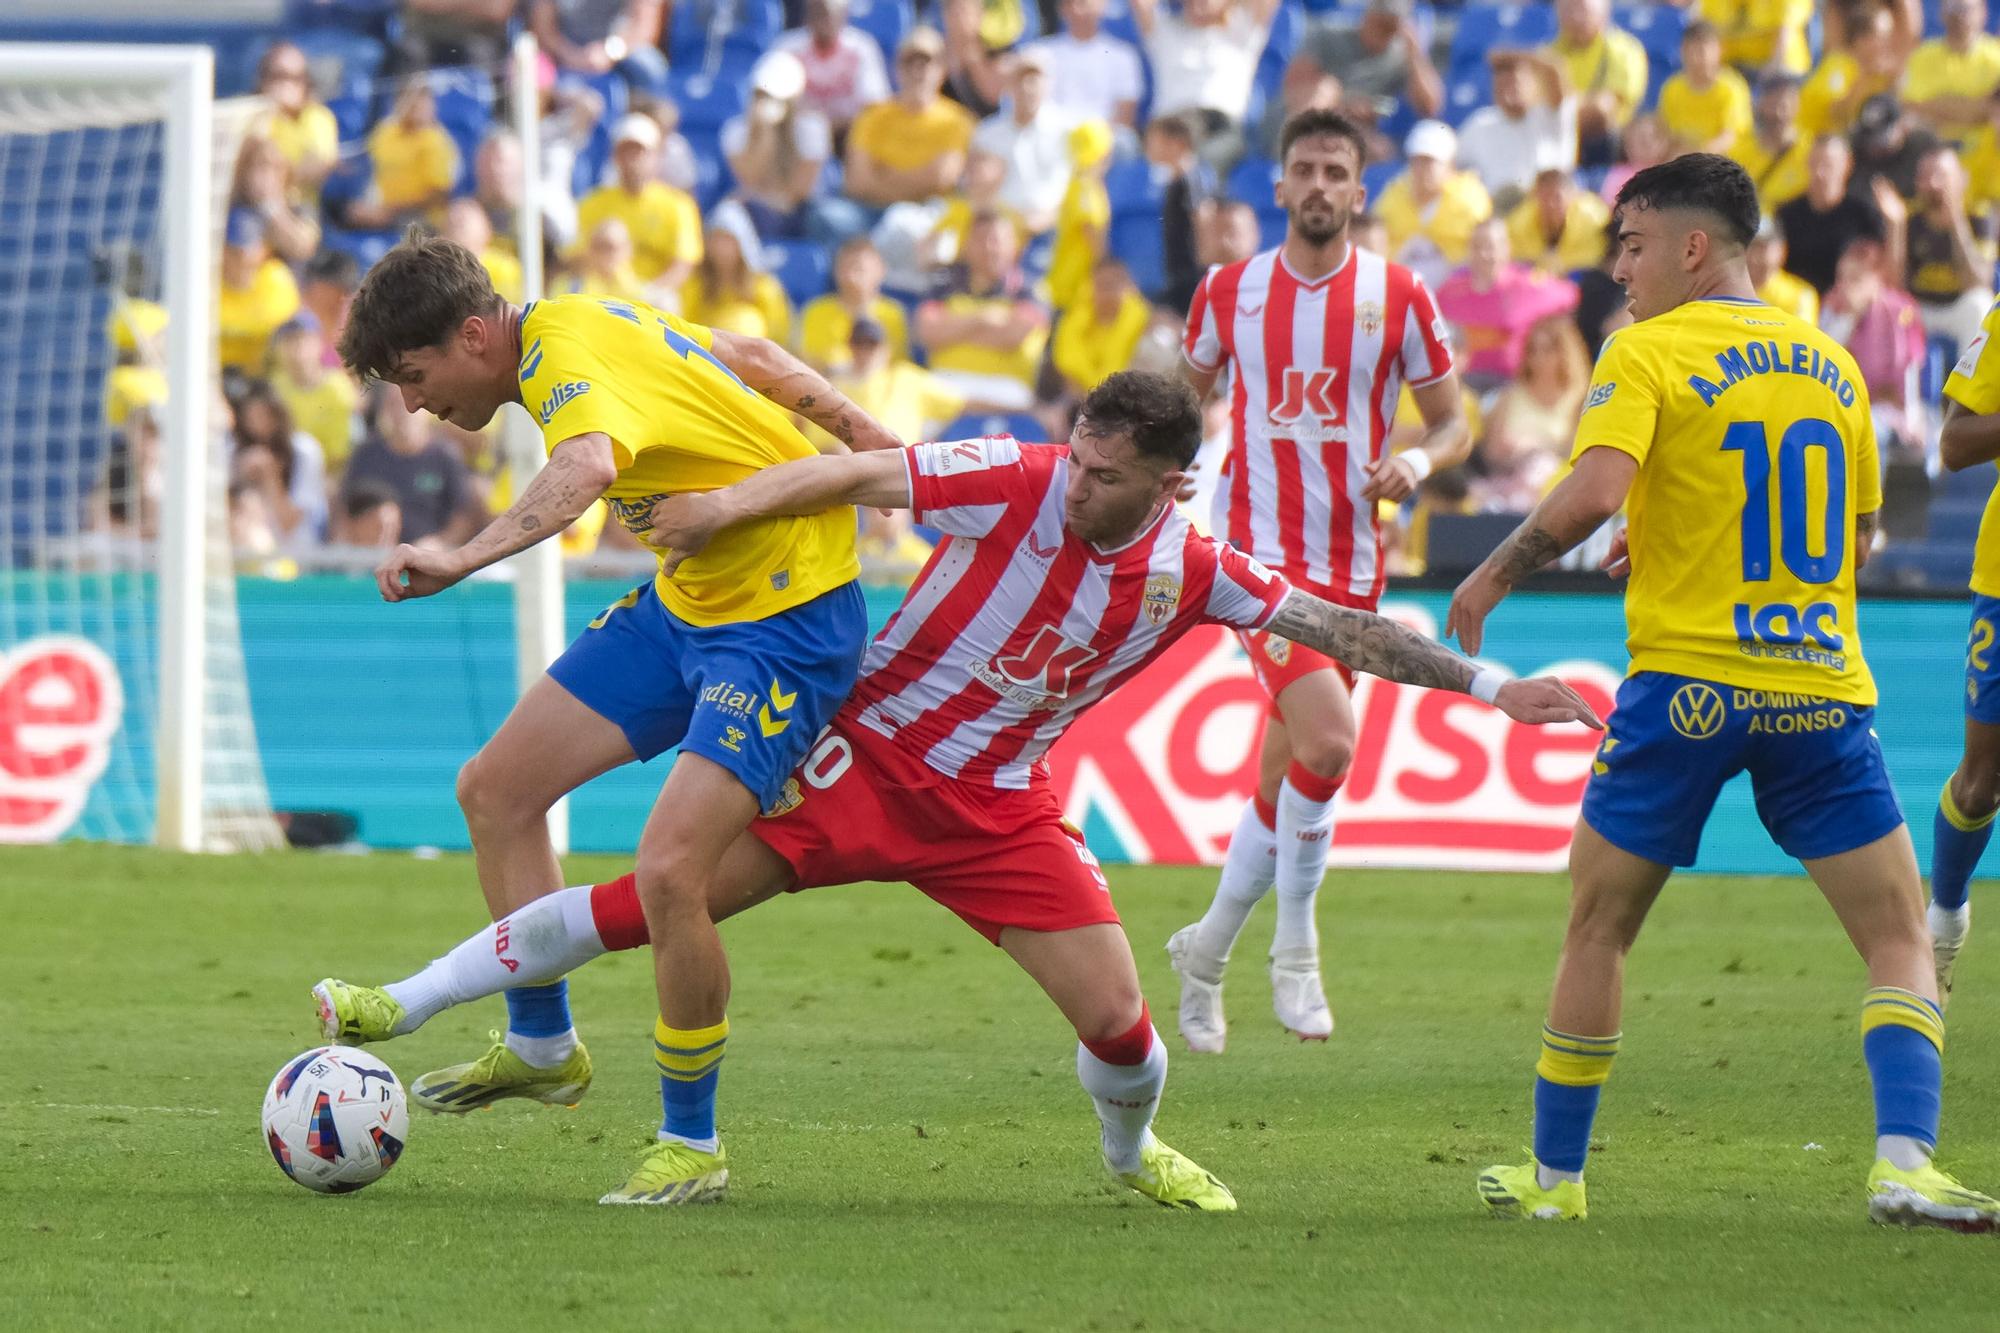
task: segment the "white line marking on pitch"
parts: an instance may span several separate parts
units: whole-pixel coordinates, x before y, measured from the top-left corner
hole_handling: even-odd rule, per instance
[[[219,1117],[224,1113],[219,1109],[179,1106],[142,1106],[113,1104],[27,1103],[0,1103],[0,1110],[39,1110],[73,1112],[116,1113],[161,1113]]]

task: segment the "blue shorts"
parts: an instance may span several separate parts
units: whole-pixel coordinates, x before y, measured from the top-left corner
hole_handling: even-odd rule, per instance
[[[672,748],[703,756],[733,773],[767,810],[775,804],[788,776],[853,688],[868,627],[865,599],[854,582],[760,621],[693,626],[668,611],[649,582],[598,616],[549,669],[549,675],[590,709],[619,726],[641,762]]]
[[[1967,648],[1965,716],[1985,725],[2000,725],[2000,645],[1996,645],[1996,631],[2000,631],[2000,599],[1975,593],[1972,600],[1972,616]]]
[[[1807,861],[1864,847],[1905,822],[1871,726],[1875,708],[1820,698],[1747,689],[1670,674],[1642,671],[1623,682],[1582,801],[1582,816],[1591,828],[1620,849],[1656,863],[1685,867],[1695,863],[1702,831],[1724,782],[1748,770],[1760,821],[1787,855]]]

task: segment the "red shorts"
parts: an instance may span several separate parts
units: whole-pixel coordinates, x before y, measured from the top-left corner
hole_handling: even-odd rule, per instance
[[[1355,682],[1355,672],[1345,664],[1320,652],[1265,631],[1238,631],[1238,636],[1249,658],[1256,679],[1273,702],[1289,686],[1305,676],[1321,670],[1334,670],[1351,693]],[[1373,612],[1376,608],[1375,599],[1352,597],[1309,582],[1294,574],[1286,574],[1286,579],[1296,587],[1338,605]]]
[[[1119,922],[1102,870],[1078,831],[1063,820],[1055,792],[1044,782],[1021,791],[999,790],[946,778],[915,755],[841,713],[786,784],[775,811],[752,822],[751,832],[789,863],[799,878],[794,890],[871,881],[906,881],[962,918],[994,944],[1005,927],[1050,932]]]

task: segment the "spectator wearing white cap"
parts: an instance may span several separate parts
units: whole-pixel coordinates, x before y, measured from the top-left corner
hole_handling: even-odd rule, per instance
[[[1577,153],[1577,101],[1569,92],[1561,65],[1542,52],[1498,47],[1487,54],[1492,73],[1493,103],[1472,112],[1459,130],[1459,151],[1490,194],[1509,203],[1521,198],[1542,169],[1574,170]]]
[[[578,206],[578,237],[587,239],[603,221],[614,218],[624,223],[633,244],[633,268],[639,279],[658,291],[670,306],[702,254],[701,220],[694,199],[657,178],[656,164],[662,133],[658,122],[639,112],[621,117],[614,130],[613,165],[615,179],[586,196]]]
[[[1052,227],[1070,180],[1071,166],[1067,142],[1075,118],[1048,101],[1050,63],[1046,53],[1031,46],[1016,56],[1009,76],[1010,94],[1003,109],[980,124],[973,137],[973,148],[999,156],[1007,164],[998,202],[1020,215],[1033,233],[1040,234]]]
[[[874,36],[848,23],[848,0],[805,0],[803,27],[787,30],[778,37],[772,49],[796,56],[806,71],[802,105],[822,115],[837,134],[843,134],[862,109],[892,95],[883,53]]]
[[[737,184],[737,194],[763,238],[797,237],[805,233],[806,206],[817,191],[823,169],[832,149],[831,129],[823,116],[803,105],[806,71],[797,57],[785,51],[769,51],[752,70],[752,97],[746,112],[724,123],[719,141]]]
[[[665,8],[664,0],[533,0],[528,22],[540,46],[564,72],[592,78],[614,71],[634,89],[657,97],[666,95],[668,63],[659,45]]]
[[[1457,135],[1443,121],[1427,120],[1414,125],[1404,143],[1407,168],[1386,186],[1370,207],[1386,228],[1391,258],[1411,269],[1433,287],[1465,260],[1473,228],[1492,214],[1491,199],[1476,175],[1456,169]]]
[[[1138,104],[1143,92],[1143,69],[1138,51],[1129,43],[1102,29],[1107,0],[1061,0],[1060,13],[1065,31],[1030,44],[1027,50],[1043,58],[1048,76],[1050,102],[1078,120],[1097,119],[1128,131],[1136,128]]]

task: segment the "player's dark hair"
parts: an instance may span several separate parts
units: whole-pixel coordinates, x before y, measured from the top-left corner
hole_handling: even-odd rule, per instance
[[[1281,129],[1279,161],[1282,165],[1288,157],[1290,149],[1301,139],[1322,136],[1331,136],[1345,141],[1352,147],[1358,164],[1367,165],[1366,141],[1356,124],[1338,112],[1321,108],[1313,108],[1296,113],[1285,121]]]
[[[1615,213],[1622,216],[1627,210],[1691,210],[1708,214],[1720,223],[1724,237],[1739,246],[1747,246],[1756,231],[1761,216],[1755,186],[1747,171],[1733,160],[1713,153],[1694,153],[1639,170],[1621,187],[1615,202]]]
[[[1177,377],[1152,372],[1129,370],[1112,374],[1087,395],[1079,408],[1078,425],[1085,433],[1098,436],[1127,435],[1141,454],[1183,470],[1192,465],[1202,440],[1202,408],[1191,388]]]
[[[405,353],[442,346],[468,317],[491,315],[500,301],[482,262],[470,249],[416,225],[364,277],[356,293],[338,347],[345,366],[365,381],[394,375]]]

